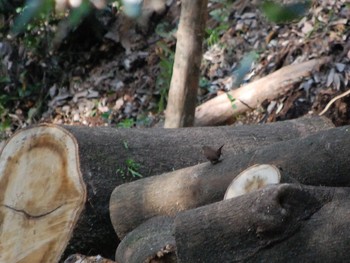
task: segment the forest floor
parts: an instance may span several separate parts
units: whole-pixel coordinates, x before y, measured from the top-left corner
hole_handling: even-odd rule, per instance
[[[167,1],[172,2],[165,10],[150,12],[137,21],[129,19],[115,9],[107,9],[91,14],[75,29],[44,41],[42,36],[3,39],[0,43],[0,56],[2,60],[0,67],[0,105],[1,129],[10,133],[31,124],[42,122],[94,126],[110,125],[116,127],[147,127],[162,126],[176,43],[176,26],[179,20],[180,8],[179,1]],[[225,1],[209,1],[206,36],[203,45],[203,57],[201,70],[200,87],[198,93],[198,105],[218,95],[267,75],[287,65],[325,56],[331,56],[331,62],[323,66],[309,77],[303,79],[288,93],[272,101],[264,101],[259,108],[237,117],[229,124],[256,123],[271,122],[295,118],[308,114],[319,114],[331,99],[346,92],[349,88],[350,66],[350,7],[346,0],[313,1],[312,6],[303,18],[292,23],[278,24],[268,21],[252,1],[235,1],[233,5]],[[325,113],[337,126],[350,124],[350,96],[344,96],[333,103]],[[241,77],[242,68],[247,67],[248,60],[248,70]],[[144,9],[156,9],[156,6],[149,6]]]

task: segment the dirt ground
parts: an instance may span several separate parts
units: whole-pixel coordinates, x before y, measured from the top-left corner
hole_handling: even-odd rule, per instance
[[[174,55],[176,43],[176,27],[178,23],[181,5],[179,1],[174,0],[164,9],[158,10],[153,6],[144,7],[144,17],[136,21],[128,18],[117,10],[108,8],[95,12],[87,17],[78,27],[61,37],[53,37],[50,41],[32,48],[21,38],[4,38],[0,43],[0,54],[2,58],[0,72],[3,77],[0,85],[1,127],[9,133],[32,124],[42,122],[94,126],[110,125],[116,127],[145,127],[162,126],[167,92],[171,75],[172,60]],[[203,45],[203,55],[200,86],[198,93],[198,105],[222,93],[246,84],[274,72],[284,66],[324,56],[331,56],[331,63],[323,66],[309,77],[301,80],[290,92],[272,101],[265,101],[256,109],[236,117],[234,122],[228,124],[263,123],[296,118],[308,114],[319,114],[334,97],[342,95],[332,103],[324,114],[332,120],[336,126],[350,124],[349,97],[347,93],[349,85],[350,67],[350,32],[349,27],[350,7],[346,0],[328,1],[314,1],[305,16],[296,21],[280,24],[269,22],[253,1],[236,1],[232,4],[222,1],[209,1],[208,12],[207,35]],[[255,55],[243,77],[239,75],[249,53]]]

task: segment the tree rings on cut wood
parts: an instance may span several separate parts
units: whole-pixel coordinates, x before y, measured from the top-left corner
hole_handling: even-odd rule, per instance
[[[75,225],[83,209],[86,197],[85,185],[80,172],[77,143],[68,131],[53,125],[41,125],[36,127],[23,130],[14,135],[5,145],[1,152],[0,165],[0,262],[58,262],[69,240]]]
[[[239,174],[232,182],[229,186],[224,196],[224,200],[232,198],[255,190],[260,189],[270,184],[277,184],[281,182],[281,175],[279,170],[276,166],[267,164],[258,164],[248,168]]]

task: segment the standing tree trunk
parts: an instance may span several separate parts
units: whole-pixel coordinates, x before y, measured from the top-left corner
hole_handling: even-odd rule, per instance
[[[166,113],[165,128],[173,128],[193,126],[199,78],[202,55],[202,42],[206,20],[207,12],[207,0],[183,0],[182,3],[179,28],[177,34],[177,43],[172,78],[169,91],[168,102]]]

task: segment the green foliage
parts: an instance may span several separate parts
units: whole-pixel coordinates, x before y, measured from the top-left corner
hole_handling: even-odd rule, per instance
[[[259,57],[258,53],[254,51],[252,51],[248,53],[244,55],[244,56],[239,63],[238,67],[237,68],[233,73],[233,74],[235,77],[235,79],[234,86],[237,87],[242,84],[243,80],[245,76],[251,69],[252,65]]]
[[[211,46],[219,42],[221,36],[225,31],[229,29],[230,26],[228,22],[230,11],[229,5],[231,4],[230,1],[224,0],[215,0],[214,2],[221,4],[222,7],[220,8],[215,9],[209,12],[210,17],[215,20],[218,24],[219,25],[214,28],[208,28],[205,30],[206,36],[206,42],[208,46]]]
[[[126,177],[138,178],[142,178],[143,176],[143,175],[139,173],[139,168],[140,170],[141,165],[132,159],[130,158],[128,158],[125,163],[125,167],[117,169],[117,173],[125,180],[128,178]]]
[[[164,52],[160,55],[160,62],[159,64],[160,68],[160,72],[157,78],[156,83],[156,87],[160,94],[160,98],[158,104],[158,112],[160,112],[164,111],[165,107],[166,107],[167,97],[170,85],[172,75],[175,53],[175,52],[168,48],[167,45],[162,42],[157,43],[158,47]]]
[[[26,5],[21,8],[17,8],[16,12],[19,14],[16,18],[12,30],[14,34],[22,33],[25,30],[30,30],[34,27],[41,24],[46,21],[47,21],[50,15],[54,8],[55,2],[52,0],[30,0],[32,1],[27,0]]]
[[[125,119],[118,123],[117,126],[119,128],[131,128],[135,126],[135,122],[134,119],[130,118],[126,118],[128,119]]]
[[[219,42],[221,36],[225,31],[229,29],[229,25],[227,24],[223,24],[211,29],[207,28],[206,31],[206,42],[208,46],[211,46]]]
[[[37,54],[45,55],[49,55],[49,48],[55,38],[60,39],[62,31],[59,27],[64,27],[68,30],[62,30],[68,32],[72,29],[76,28],[92,9],[92,6],[89,0],[83,0],[80,6],[66,10],[55,10],[55,0],[27,0],[24,6],[16,9],[17,16],[15,17],[13,25],[11,28],[11,32],[14,37],[20,35],[27,48],[28,47]],[[63,19],[64,23],[60,23]]]
[[[230,93],[226,93],[228,98],[229,98],[231,105],[232,109],[236,109],[237,107],[235,104],[236,99],[234,98],[233,97]]]
[[[70,13],[68,21],[71,28],[78,26],[82,19],[83,18],[88,15],[91,10],[91,5],[90,7],[89,1],[83,1],[81,5],[77,8],[72,9]]]
[[[117,128],[124,128],[143,127],[149,127],[151,123],[151,119],[149,118],[147,114],[141,114],[137,116],[136,120],[132,118],[128,118],[121,121],[117,124]]]
[[[299,19],[307,12],[311,5],[311,1],[302,1],[294,3],[286,4],[280,4],[276,2],[272,1],[264,1],[261,7],[265,15],[270,21],[278,23],[282,23],[291,22],[295,20]]]

